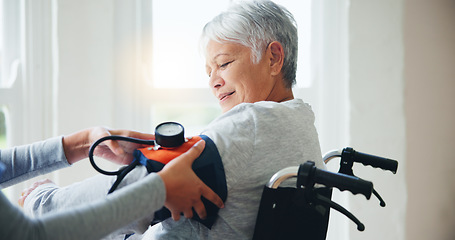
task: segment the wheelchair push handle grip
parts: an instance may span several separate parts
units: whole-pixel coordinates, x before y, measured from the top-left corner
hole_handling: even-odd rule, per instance
[[[354,194],[360,194],[364,195],[369,200],[372,194],[373,186],[372,182],[367,181],[360,178],[338,173],[334,173],[323,170],[317,169],[315,175],[315,181],[329,187],[335,187],[342,191],[348,190]]]
[[[373,183],[369,181],[364,180],[357,177],[339,173],[335,173],[328,171],[319,169],[314,166],[314,162],[309,161],[305,163],[300,165],[297,178],[297,188],[302,186],[307,187],[315,184],[316,183],[322,184],[328,187],[335,187],[342,191],[348,190],[354,194],[360,194],[364,195],[368,199],[370,199],[373,189]]]
[[[380,168],[384,170],[388,170],[394,173],[395,174],[397,170],[398,166],[398,162],[395,160],[377,156],[364,153],[356,151],[353,149],[348,147],[343,149],[341,159],[342,157],[342,161],[348,161],[357,162],[361,163],[366,166],[367,165],[377,168]]]

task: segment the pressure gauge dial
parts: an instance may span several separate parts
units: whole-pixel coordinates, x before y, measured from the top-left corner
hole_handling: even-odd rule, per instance
[[[184,133],[184,129],[182,125],[178,123],[174,122],[165,122],[158,125],[155,130],[155,141],[159,146],[168,148],[177,147],[181,145],[185,142]]]

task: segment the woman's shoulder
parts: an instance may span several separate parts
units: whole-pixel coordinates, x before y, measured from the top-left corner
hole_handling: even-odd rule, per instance
[[[293,99],[288,101],[282,102],[263,101],[252,103],[243,103],[239,104],[230,110],[216,118],[209,126],[217,125],[221,125],[225,127],[232,124],[237,125],[241,125],[246,128],[259,122],[273,122],[279,120],[303,119],[314,120],[314,114],[310,105],[306,103],[301,99]]]
[[[234,115],[245,114],[254,112],[269,111],[271,112],[276,111],[295,111],[304,110],[312,112],[312,108],[310,104],[306,103],[301,99],[293,99],[286,101],[282,102],[268,101],[261,101],[253,103],[241,103],[234,107],[223,115],[229,116]]]
[[[286,120],[307,118],[310,119],[314,119],[314,114],[310,105],[306,103],[300,99],[292,99],[292,100],[281,102],[263,101],[244,105],[239,108],[239,112],[243,112],[243,113],[248,115],[253,116],[254,121],[276,121],[281,119]]]

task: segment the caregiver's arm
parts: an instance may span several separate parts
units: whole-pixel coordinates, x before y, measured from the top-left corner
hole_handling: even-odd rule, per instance
[[[0,183],[4,188],[39,175],[45,174],[70,165],[87,157],[91,144],[100,138],[111,135],[119,135],[144,139],[154,139],[154,135],[125,130],[112,130],[102,127],[92,127],[94,128],[85,129],[63,137],[57,137],[27,145],[5,149],[0,151],[0,162],[6,165],[6,170],[0,179]],[[127,164],[131,162],[133,157],[131,153],[141,145],[123,141],[119,142],[110,140],[104,142],[97,147],[94,155],[107,159],[116,163]]]
[[[159,209],[165,202],[166,191],[162,179],[156,174],[151,174],[140,181],[118,190],[104,199],[100,199],[96,201],[67,210],[56,213],[46,214],[39,218],[30,218],[24,215],[21,210],[14,206],[1,194],[0,201],[2,212],[0,216],[0,222],[2,226],[0,229],[0,235],[5,237],[5,239],[99,239],[113,231],[134,220]]]
[[[92,203],[78,207],[73,210],[46,215],[36,221],[26,217],[16,208],[9,203],[4,196],[0,196],[0,208],[8,210],[0,216],[1,229],[0,227],[0,235],[9,236],[14,239],[98,239],[116,229],[134,220],[145,216],[159,209],[164,204],[175,214],[182,212],[186,215],[194,208],[201,217],[205,217],[205,210],[201,201],[201,195],[210,200],[220,207],[224,206],[221,199],[203,183],[194,173],[191,168],[192,162],[197,158],[204,148],[204,142],[200,142],[186,153],[176,158],[161,171],[157,174],[151,174],[137,182],[116,191],[103,200],[99,200]]]
[[[66,160],[62,145],[62,137],[56,137],[44,141],[38,142],[28,145],[21,146],[0,150],[0,161],[6,166],[5,171],[0,178],[0,183],[2,187],[7,187],[39,175],[51,172],[58,169],[69,166],[68,162]]]

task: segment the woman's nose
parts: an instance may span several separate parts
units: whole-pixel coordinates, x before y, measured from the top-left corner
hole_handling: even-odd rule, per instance
[[[215,73],[217,72],[213,72],[210,77],[209,83],[210,87],[216,89],[222,87],[224,84],[224,80],[217,74]]]

